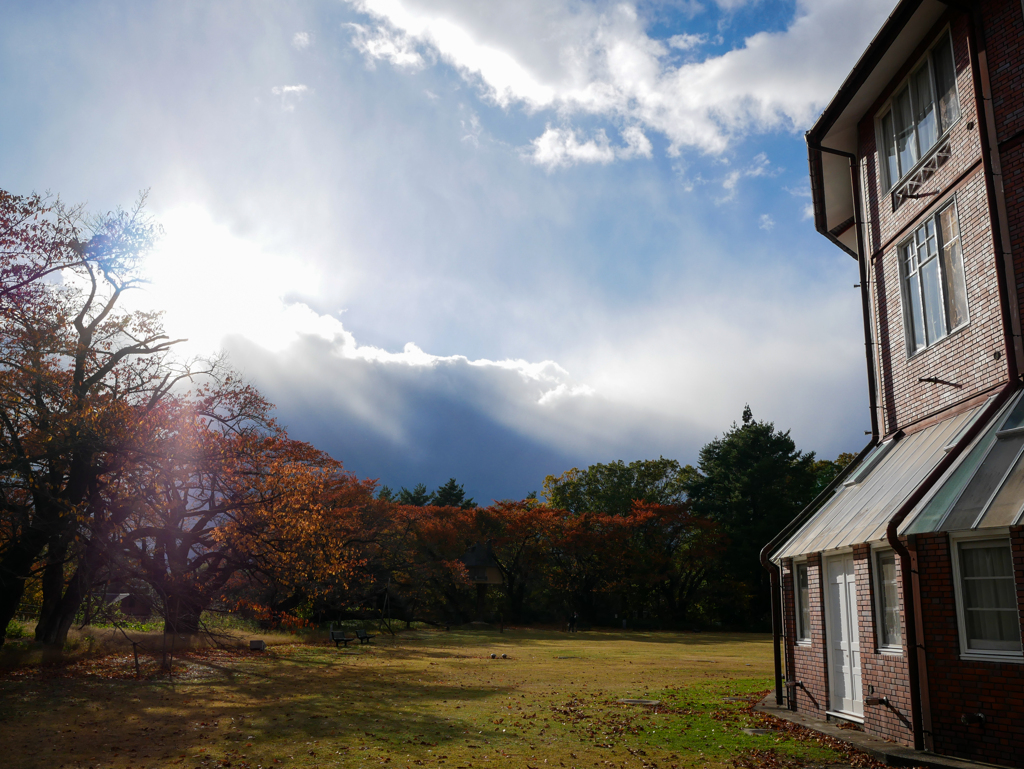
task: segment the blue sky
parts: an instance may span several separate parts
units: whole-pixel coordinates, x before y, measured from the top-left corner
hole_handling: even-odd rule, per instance
[[[868,423],[856,264],[812,231],[803,135],[891,9],[890,2],[695,0],[656,2],[345,0],[198,2],[5,2],[0,10],[0,187],[19,193],[49,190],[99,211],[131,202],[143,188],[167,235],[147,266],[152,283],[131,301],[164,309],[170,332],[189,337],[188,353],[220,351],[271,399],[292,434],[328,450],[355,472],[395,487],[458,478],[477,499],[523,497],[549,474],[596,462],[669,456],[692,463],[701,445],[730,426],[748,402],[756,416],[791,430],[800,447],[827,456],[861,448]]]

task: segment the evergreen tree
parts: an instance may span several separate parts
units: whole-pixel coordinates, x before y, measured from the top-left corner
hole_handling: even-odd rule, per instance
[[[443,485],[438,488],[432,495],[433,499],[430,503],[435,506],[455,507],[459,507],[463,509],[475,509],[477,505],[472,498],[466,499],[463,485],[457,483],[456,479],[453,477]]]
[[[697,469],[690,468],[685,486],[695,513],[719,524],[730,541],[719,565],[721,585],[733,587],[720,597],[722,620],[731,625],[764,626],[770,619],[770,599],[768,575],[760,565],[760,550],[813,499],[819,489],[819,470],[813,454],[798,451],[788,431],[780,433],[771,422],[756,421],[748,405],[743,411],[741,424],[734,423],[730,430],[701,448]]]
[[[416,506],[422,507],[432,503],[434,497],[434,493],[428,493],[425,484],[416,484],[412,492],[405,487],[402,487],[398,494],[397,500],[400,504]]]

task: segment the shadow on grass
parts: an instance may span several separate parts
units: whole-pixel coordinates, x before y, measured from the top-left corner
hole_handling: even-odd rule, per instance
[[[440,703],[468,703],[506,695],[508,689],[498,685],[463,685],[433,681],[425,671],[394,669],[318,648],[290,647],[285,655],[272,653],[261,659],[246,655],[229,664],[197,661],[191,664],[206,668],[210,675],[194,681],[140,680],[103,680],[57,677],[0,680],[0,743],[9,746],[3,766],[16,767],[95,765],[128,765],[134,760],[165,760],[185,756],[196,759],[244,753],[255,761],[287,760],[298,755],[354,750],[422,752],[464,740],[474,724],[441,714]]]

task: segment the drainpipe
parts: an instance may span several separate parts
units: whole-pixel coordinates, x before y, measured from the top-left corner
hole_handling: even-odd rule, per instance
[[[969,10],[961,8],[969,18],[969,44],[979,133],[981,141],[991,226],[996,253],[995,266],[1004,327],[1004,343],[1008,381],[975,422],[924,481],[900,507],[889,522],[886,534],[887,541],[900,556],[907,639],[908,673],[916,748],[932,749],[933,743],[927,661],[918,563],[915,537],[910,534],[906,545],[899,539],[898,528],[914,508],[1020,386],[1019,366],[1022,359],[1020,320],[997,138],[995,128],[981,11],[975,6]]]
[[[777,566],[771,563],[770,556],[785,539],[806,522],[859,465],[880,440],[877,403],[877,387],[873,354],[874,346],[870,312],[870,297],[868,291],[868,273],[867,260],[862,235],[863,222],[859,187],[857,157],[853,154],[821,146],[807,137],[809,149],[817,152],[820,166],[820,153],[826,152],[847,158],[850,164],[850,176],[854,207],[854,225],[856,232],[861,294],[869,391],[869,403],[871,418],[871,439],[854,460],[797,516],[764,547],[760,554],[761,565],[770,573],[776,705],[781,708],[783,679],[781,647],[782,627],[781,565]]]
[[[905,609],[904,618],[907,640],[908,681],[910,692],[915,749],[932,750],[931,714],[928,682],[926,649],[924,644],[922,607],[916,549],[911,550],[899,538],[898,529],[909,514],[954,463],[1019,387],[1019,382],[1015,377],[1003,387],[964,434],[927,477],[900,506],[887,525],[886,539],[900,557],[900,567]],[[912,534],[908,539],[910,546],[916,545]],[[911,599],[912,607],[908,606],[908,595]]]

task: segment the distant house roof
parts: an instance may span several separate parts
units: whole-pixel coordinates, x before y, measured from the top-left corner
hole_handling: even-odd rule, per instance
[[[490,543],[478,543],[468,548],[462,560],[467,568],[482,567],[493,567],[497,565]]]

